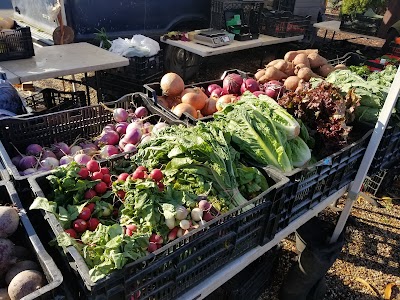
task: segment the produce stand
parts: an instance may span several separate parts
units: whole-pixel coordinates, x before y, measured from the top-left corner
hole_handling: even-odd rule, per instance
[[[11,83],[21,83],[29,81],[41,80],[80,73],[84,73],[86,78],[88,72],[94,72],[102,70],[126,66],[129,65],[129,60],[93,45],[86,43],[76,43],[72,44],[60,45],[38,48],[35,49],[35,56],[29,59],[6,61],[0,63],[0,69],[6,70],[7,76]],[[90,105],[89,93],[87,88],[88,105]]]

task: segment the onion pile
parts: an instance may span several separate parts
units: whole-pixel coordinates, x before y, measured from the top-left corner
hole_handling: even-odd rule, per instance
[[[113,109],[113,115],[115,124],[107,124],[103,129],[100,135],[91,141],[82,142],[78,144],[75,142],[71,145],[61,142],[54,143],[50,147],[45,148],[38,144],[30,144],[25,150],[25,155],[20,153],[11,159],[13,164],[16,166],[21,176],[32,174],[38,172],[51,170],[61,165],[65,165],[73,161],[78,163],[84,165],[93,158],[104,159],[110,158],[114,155],[125,152],[135,153],[137,145],[147,142],[152,134],[156,134],[168,126],[165,122],[160,122],[154,125],[148,122],[144,119],[148,114],[146,107],[140,106],[134,111],[121,108]]]

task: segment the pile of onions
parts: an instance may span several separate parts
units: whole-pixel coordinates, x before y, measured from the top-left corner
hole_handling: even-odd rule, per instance
[[[243,82],[243,78],[238,74],[232,73],[226,76],[223,81],[223,89],[225,94],[230,94],[239,95],[240,93],[241,86]]]
[[[284,92],[284,86],[281,82],[274,80],[272,80],[260,86],[260,90],[264,92],[265,94],[274,99],[276,99],[280,97]]]

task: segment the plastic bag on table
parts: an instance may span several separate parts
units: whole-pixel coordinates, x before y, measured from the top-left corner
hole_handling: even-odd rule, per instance
[[[160,47],[158,42],[145,36],[141,35],[135,35],[130,39],[125,39],[119,38],[111,42],[111,46],[109,50],[114,53],[127,57],[145,57],[143,56],[149,57],[155,55],[160,51]]]

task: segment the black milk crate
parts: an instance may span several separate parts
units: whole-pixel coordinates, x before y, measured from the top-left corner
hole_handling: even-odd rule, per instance
[[[157,54],[150,57],[133,57],[129,58],[129,65],[127,66],[102,71],[107,74],[116,81],[122,80],[127,81],[133,83],[142,84],[145,82],[149,82],[149,80],[154,78],[154,76],[161,75],[163,74],[164,70],[163,50],[160,50]]]
[[[362,15],[363,14],[347,15],[343,14],[341,17],[340,30],[355,33],[372,36],[376,36],[382,23],[382,19],[369,17]]]
[[[275,246],[249,265],[239,273],[220,287],[209,296],[204,299],[207,300],[230,300],[259,299],[259,298],[272,281],[272,277],[276,264],[277,259],[279,255],[279,246]]]
[[[70,92],[64,92],[58,91],[54,89],[47,88],[34,95],[25,98],[27,105],[33,109],[35,113],[39,114],[55,112],[79,107],[86,106],[86,96],[84,91]]]
[[[12,183],[8,182],[0,185],[0,205],[13,205],[19,210],[20,224],[17,230],[9,239],[16,245],[25,247],[30,251],[31,259],[37,261],[40,265],[41,271],[45,276],[47,282],[44,286],[28,295],[23,298],[24,300],[41,299],[53,299],[56,295],[59,288],[63,281],[62,274],[50,256],[46,251],[43,245],[37,235],[23,207],[19,197]]]
[[[294,12],[294,8],[295,6],[296,0],[276,0],[274,4],[274,9],[279,11],[283,11]]]
[[[0,31],[0,61],[4,61],[29,58],[34,56],[34,51],[32,39],[31,32],[29,27],[24,27],[17,25],[15,29],[6,30]]]
[[[113,113],[105,108],[101,105],[95,105],[42,115],[34,116],[4,118],[0,120],[0,155],[8,171],[15,180],[26,180],[30,175],[21,176],[17,168],[12,162],[10,158],[17,154],[14,146],[18,149],[23,152],[29,144],[37,143],[43,146],[49,147],[52,143],[60,141],[71,144],[78,138],[94,138],[100,134],[105,125],[113,122]],[[164,116],[158,107],[148,105],[147,97],[141,93],[133,93],[125,96],[116,101],[105,103],[105,105],[111,108],[121,108],[128,109],[143,105],[147,107],[150,113],[154,115],[150,121],[156,123],[161,119],[170,124],[184,124],[175,118]]]
[[[221,0],[211,0],[211,16],[210,27],[216,29],[227,29],[225,15],[227,11],[237,12],[241,15],[241,19],[242,25],[248,25],[251,33],[258,33],[260,15],[264,5],[264,1],[243,1]]]
[[[249,250],[263,244],[264,240],[273,238],[276,232],[267,232],[266,228],[276,228],[278,221],[277,215],[281,206],[281,197],[277,200],[276,194],[281,192],[288,179],[268,167],[261,170],[268,181],[270,187],[260,195],[244,204],[208,222],[204,227],[197,229],[182,237],[166,245],[145,257],[131,263],[94,283],[90,280],[89,271],[83,258],[74,247],[70,246],[63,249],[74,271],[79,279],[78,283],[84,288],[86,295],[89,299],[173,299],[198,283],[211,275],[224,265]],[[46,177],[53,172],[31,176],[28,180],[35,197],[45,197],[51,193],[51,188]],[[43,211],[44,217],[50,225],[55,236],[63,231],[61,225],[53,214]],[[100,163],[104,165],[113,163],[117,158]],[[275,209],[276,215],[271,212]]]
[[[213,116],[207,116],[202,118],[196,119],[189,114],[185,113],[179,118],[175,114],[174,115],[170,109],[166,108],[159,103],[157,97],[162,95],[162,92],[159,81],[154,83],[150,83],[143,86],[144,92],[148,97],[152,105],[163,111],[164,115],[178,119],[189,123],[194,124],[198,121],[208,121],[213,120]],[[217,84],[222,87],[223,80],[228,74],[235,73],[240,75],[244,78],[248,78],[248,73],[244,72],[240,70],[228,70],[223,73],[220,79],[186,85],[185,88],[195,87],[199,87],[205,90],[211,84]]]
[[[310,17],[306,17],[294,15],[290,12],[284,11],[269,11],[264,9],[261,15],[260,26],[260,33],[265,35],[277,37],[282,38],[296,36],[305,35],[310,25]]]
[[[368,145],[372,130],[371,130],[360,139],[331,155],[308,167],[299,168],[287,173],[282,174],[290,179],[288,183],[284,188],[283,192],[286,197],[281,211],[278,231],[287,227],[290,223],[327,198],[349,184],[354,180]]]

